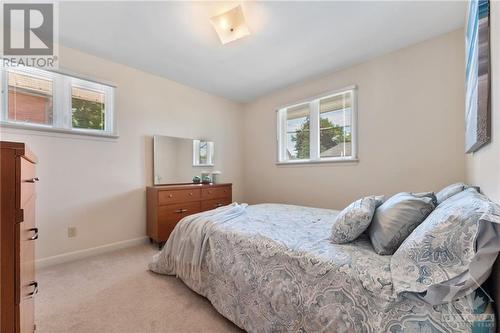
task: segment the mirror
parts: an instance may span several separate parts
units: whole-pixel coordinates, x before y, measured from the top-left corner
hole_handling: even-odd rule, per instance
[[[179,183],[191,183],[194,176],[199,176],[204,171],[212,171],[211,169],[214,165],[214,143],[211,141],[156,135],[153,137],[154,181],[155,185]],[[201,170],[200,167],[208,168],[208,170]]]

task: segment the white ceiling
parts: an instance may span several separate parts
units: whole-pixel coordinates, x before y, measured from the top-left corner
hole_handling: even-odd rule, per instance
[[[61,44],[159,75],[196,88],[240,102],[246,102],[283,87],[323,73],[333,71],[444,33],[463,27],[466,7],[465,2],[438,1],[369,1],[365,2],[344,1],[340,2],[244,2],[245,14],[253,35],[223,46],[220,42],[208,19],[234,6],[238,2],[62,2],[59,7]]]

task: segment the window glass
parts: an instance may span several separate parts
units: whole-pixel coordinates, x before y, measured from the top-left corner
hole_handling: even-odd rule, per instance
[[[277,129],[278,149],[278,163],[310,163],[326,161],[355,161],[357,157],[356,130],[356,107],[355,103],[356,87],[314,98],[295,105],[279,109],[277,113],[278,123]]]
[[[352,113],[351,109],[352,105],[352,100],[351,93],[344,93],[320,100],[320,158],[337,157],[342,157],[351,156],[352,152],[352,138],[351,131]]]
[[[286,160],[307,159],[310,157],[310,115],[309,104],[304,104],[294,107],[288,108],[286,111]]]
[[[72,132],[83,134],[105,136],[116,136],[114,113],[114,96],[115,88],[107,84],[102,84],[95,81],[78,78],[74,76],[28,67],[21,67],[14,69],[7,68],[0,70],[0,79],[1,89],[0,102],[2,106],[0,114],[0,121],[3,126],[30,127],[38,130]]]
[[[72,127],[75,128],[86,129],[101,130],[105,130],[105,94],[102,92],[95,91],[77,87],[72,87],[72,97],[71,101],[72,107]]]
[[[53,80],[25,74],[20,74],[16,72],[8,72],[8,105],[7,120],[14,121],[50,125],[53,123]]]

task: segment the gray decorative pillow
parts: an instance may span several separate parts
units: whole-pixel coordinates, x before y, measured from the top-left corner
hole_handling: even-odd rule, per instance
[[[396,293],[420,293],[419,297],[432,304],[440,304],[467,295],[480,286],[488,277],[500,249],[500,207],[489,200],[474,189],[470,188],[455,195],[439,205],[423,223],[416,228],[400,247],[391,259],[391,272]]]
[[[440,191],[436,193],[436,196],[438,204],[440,204],[447,199],[463,191],[469,187],[469,186],[463,183],[454,183],[444,188]]]
[[[352,203],[338,214],[332,226],[331,237],[332,242],[339,244],[347,243],[352,241],[359,237],[369,226],[376,208],[383,202],[383,196],[370,196],[358,200]]]
[[[436,200],[433,192],[419,193],[415,194],[403,192],[393,196],[376,209],[369,231],[369,236],[376,253],[383,255],[389,255],[393,254],[410,233],[432,212],[436,205]]]

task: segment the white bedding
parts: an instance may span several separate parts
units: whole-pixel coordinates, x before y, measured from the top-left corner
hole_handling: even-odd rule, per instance
[[[207,241],[214,226],[222,224],[235,218],[245,213],[246,204],[240,204],[234,203],[216,209],[188,216],[179,223],[173,231],[165,244],[163,249],[160,253],[156,255],[149,267],[149,269],[157,273],[172,275],[176,274],[184,278],[200,280],[201,270],[201,262],[206,250]]]

